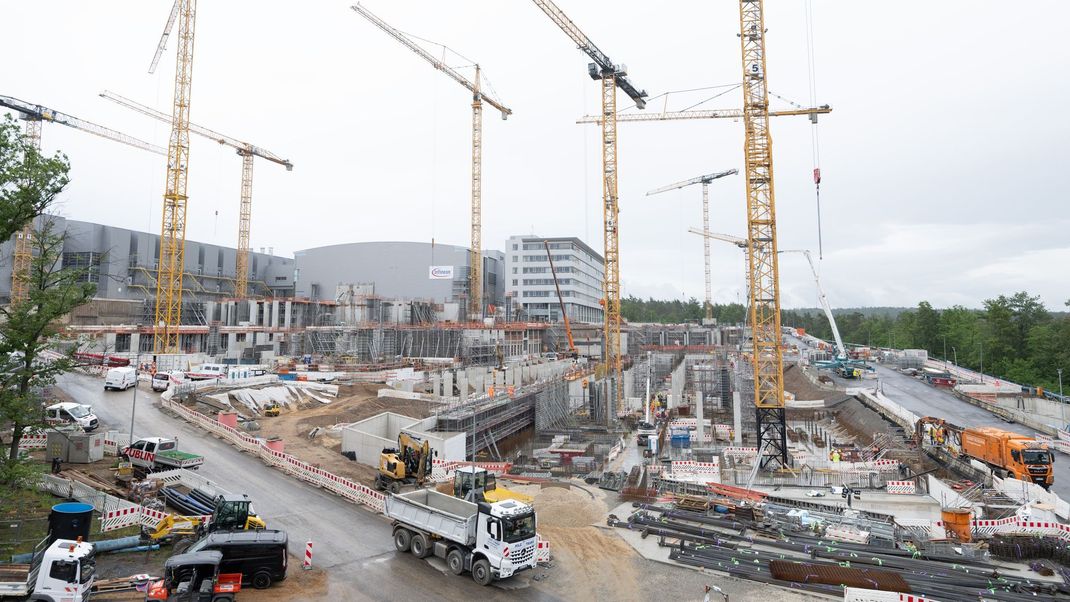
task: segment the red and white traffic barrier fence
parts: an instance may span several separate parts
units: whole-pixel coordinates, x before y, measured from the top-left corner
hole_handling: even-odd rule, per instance
[[[537,535],[536,558],[537,563],[546,563],[550,562],[552,558],[549,541],[544,539],[540,536]]]
[[[47,442],[47,434],[30,434],[28,435],[23,435],[19,442],[19,450],[24,451],[41,449],[45,449]]]
[[[756,456],[758,453],[758,447],[734,447],[726,447],[721,450],[724,455],[729,456],[736,456],[743,457]]]
[[[310,570],[312,567],[312,552],[313,544],[312,540],[308,540],[306,543],[304,558],[302,568],[305,570]]]
[[[916,485],[914,481],[887,481],[887,492],[890,494],[916,494]]]

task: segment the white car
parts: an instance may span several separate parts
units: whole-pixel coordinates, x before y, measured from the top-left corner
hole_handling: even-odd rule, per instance
[[[171,379],[171,375],[167,372],[157,372],[152,376],[151,385],[151,390],[159,392],[166,391],[169,387]]]
[[[50,406],[46,408],[46,420],[49,424],[58,425],[72,423],[80,425],[87,432],[94,430],[99,426],[99,422],[96,416],[92,412],[92,406],[69,402],[62,402]]]

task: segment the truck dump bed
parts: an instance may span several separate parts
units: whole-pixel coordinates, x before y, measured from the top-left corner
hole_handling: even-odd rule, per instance
[[[167,450],[156,453],[156,463],[162,465],[174,466],[180,468],[188,468],[194,466],[198,466],[204,464],[204,457],[199,455],[194,454],[177,450]]]
[[[478,506],[473,503],[429,489],[421,489],[386,497],[385,512],[388,517],[416,528],[455,542],[472,545],[475,540]]]

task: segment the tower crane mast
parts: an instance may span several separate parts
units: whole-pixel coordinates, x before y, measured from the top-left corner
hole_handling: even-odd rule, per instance
[[[737,168],[725,171],[701,176],[666,186],[647,192],[648,196],[682,188],[696,184],[702,184],[702,202],[703,231],[709,232],[709,204],[708,187],[711,182],[717,179],[738,173]],[[712,320],[713,316],[711,265],[709,237],[703,237],[704,252],[705,316],[706,320]]]
[[[163,155],[166,155],[166,149],[115,130],[39,105],[27,102],[8,96],[0,96],[0,106],[15,110],[25,122],[26,136],[34,148],[39,151],[41,147],[42,124],[46,121],[60,124],[133,147]],[[28,223],[16,236],[12,267],[11,301],[18,301],[24,299],[28,293],[28,280],[32,259],[32,223]]]
[[[615,63],[591,41],[583,31],[551,0],[534,0],[535,4],[584,52],[595,62],[588,64],[588,72],[592,79],[601,80],[602,121],[604,264],[604,300],[603,357],[607,375],[612,374],[615,380],[615,392],[612,396],[618,416],[623,410],[623,386],[621,352],[621,338],[618,178],[616,89],[620,88],[633,100],[638,108],[645,109],[647,93],[634,85],[628,76],[626,66]]]
[[[188,172],[189,166],[189,123],[195,28],[196,6],[197,0],[176,0],[154,57],[150,72],[154,70],[173,26],[178,25],[178,39],[170,137],[162,218],[154,318],[154,352],[159,353],[173,353],[179,351],[183,285]]]
[[[292,163],[267,150],[249,143],[238,140],[191,122],[189,126],[189,131],[229,147],[236,149],[237,154],[242,157],[242,169],[238,245],[236,257],[236,276],[234,293],[236,297],[244,298],[248,291],[251,220],[253,169],[253,158],[258,157],[283,166],[290,172],[293,168]],[[114,93],[105,90],[100,96],[162,122],[169,123],[172,119],[167,114]]]
[[[481,71],[479,65],[475,65],[475,77],[473,82],[425,50],[407,36],[372,13],[358,3],[352,9],[452,79],[472,92],[472,152],[470,220],[471,232],[469,270],[469,319],[482,317],[483,310],[481,222],[481,203],[482,183],[481,179],[482,159],[482,107],[483,101],[500,111],[503,121],[513,112],[497,100],[485,95],[481,89],[480,82]]]
[[[769,110],[766,63],[764,9],[762,0],[740,0],[740,35],[743,78],[743,106],[745,133],[745,157],[750,293],[750,324],[752,332],[752,358],[754,373],[754,401],[756,408],[758,444],[761,456],[757,462],[763,467],[788,466],[783,377],[783,361],[781,339],[779,284],[772,142],[768,126]]]

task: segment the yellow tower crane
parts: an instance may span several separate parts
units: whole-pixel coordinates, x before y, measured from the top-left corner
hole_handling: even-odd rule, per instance
[[[739,173],[735,168],[726,171],[705,175],[679,182],[647,192],[648,196],[682,188],[696,184],[702,184],[702,214],[704,231],[709,231],[709,200],[708,187],[711,182],[717,179]],[[708,322],[713,319],[711,264],[709,238],[704,236],[704,251],[705,317]]]
[[[781,340],[779,282],[772,142],[768,126],[769,110],[766,63],[764,10],[762,0],[740,0],[740,35],[743,78],[743,114],[745,130],[745,157],[750,295],[750,324],[752,332],[752,358],[754,374],[754,403],[756,407],[759,465],[764,467],[788,466],[783,377],[783,361]]]
[[[183,285],[189,149],[189,116],[191,93],[196,7],[197,0],[176,0],[173,6],[149,70],[154,72],[174,25],[178,24],[178,43],[170,136],[163,208],[153,330],[154,334],[154,353],[173,353],[179,351]]]
[[[253,157],[259,157],[283,166],[290,172],[293,168],[292,163],[267,150],[249,143],[238,140],[191,122],[188,126],[190,131],[220,144],[234,148],[242,160],[238,243],[236,259],[236,273],[234,295],[240,299],[248,295],[250,239],[252,207]],[[160,121],[169,123],[171,119],[167,114],[109,91],[105,90],[100,96]]]
[[[620,291],[618,177],[616,88],[620,88],[633,100],[638,108],[644,108],[646,92],[635,87],[628,77],[626,67],[613,62],[551,0],[534,0],[535,4],[583,51],[595,62],[588,64],[588,72],[592,79],[601,80],[602,122],[604,261],[604,307],[603,356],[607,374],[613,374],[615,387],[612,395],[618,416],[623,410],[623,381],[622,377]]]
[[[167,153],[166,149],[128,135],[58,111],[7,96],[0,96],[0,106],[15,110],[25,122],[26,136],[36,150],[40,151],[41,145],[42,123],[46,121],[63,125],[144,150],[163,155]],[[28,279],[32,258],[32,223],[28,223],[16,236],[12,265],[12,279],[11,302],[23,300],[28,292]]]
[[[511,110],[482,91],[480,86],[481,72],[479,65],[475,64],[475,78],[471,81],[415,43],[410,37],[388,24],[358,3],[350,8],[356,12],[455,81],[472,92],[472,158],[471,181],[471,232],[469,270],[469,303],[468,312],[470,320],[481,319],[484,306],[482,288],[481,200],[482,184],[481,180],[482,146],[482,105],[484,101],[501,112],[503,121],[512,114]]]

